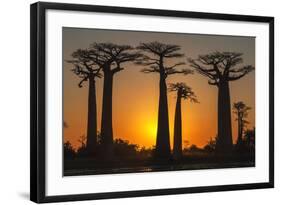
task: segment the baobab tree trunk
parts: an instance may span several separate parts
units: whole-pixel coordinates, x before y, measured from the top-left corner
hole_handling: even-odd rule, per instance
[[[89,84],[88,103],[88,112],[87,131],[87,140],[86,144],[87,150],[90,155],[92,155],[95,150],[95,149],[97,142],[97,123],[96,96],[95,80],[93,76],[90,76],[89,79]]]
[[[230,154],[232,151],[232,145],[233,147],[232,138],[231,115],[230,100],[229,85],[228,81],[221,81],[218,87],[218,136],[216,146],[216,153],[219,154]]]
[[[104,158],[112,158],[113,154],[113,136],[112,115],[112,99],[113,79],[113,75],[110,71],[108,72],[104,72],[104,76],[103,95],[102,110],[101,131],[101,141],[103,148],[104,154],[105,154]]]
[[[173,155],[174,159],[178,159],[181,158],[182,154],[182,124],[181,107],[181,95],[180,90],[178,90],[176,106],[175,114],[174,127],[174,138],[173,151]]]
[[[238,132],[237,145],[241,146],[240,145],[242,144],[242,140],[243,128],[242,120],[240,116],[240,113],[238,113]]]
[[[160,89],[158,117],[157,135],[156,144],[156,153],[155,153],[157,158],[169,158],[170,156],[170,150],[169,129],[169,124],[168,111],[167,92],[167,88],[166,84],[165,77],[164,75],[160,75],[160,81],[159,85]]]

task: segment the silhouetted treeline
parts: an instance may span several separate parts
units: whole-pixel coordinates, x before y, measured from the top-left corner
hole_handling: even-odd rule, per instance
[[[133,144],[128,141],[129,140],[125,140],[118,138],[113,140],[113,153],[115,158],[138,158],[143,159],[152,157],[152,156],[154,152],[154,148],[147,148],[143,147],[139,148],[138,144]],[[100,134],[98,134],[98,138],[94,153],[89,153],[85,144],[82,140],[78,140],[81,142],[80,146],[76,149],[71,145],[69,141],[65,142],[64,145],[64,155],[66,159],[83,158],[103,158],[104,152]]]
[[[139,145],[130,143],[128,140],[123,140],[118,138],[113,141],[113,153],[116,159],[150,159],[155,157],[155,147],[150,148],[142,147],[140,149]],[[96,148],[94,154],[88,152],[84,140],[83,142],[84,137],[81,135],[79,142],[81,142],[80,146],[76,150],[68,140],[64,144],[64,155],[65,159],[86,158],[103,158],[103,147],[100,142],[100,136],[98,133],[98,139]],[[249,155],[253,156],[255,152],[255,128],[251,129],[244,130],[240,144],[234,144],[234,149],[236,154],[241,155]],[[194,144],[186,147],[182,150],[182,157],[189,156],[194,156],[203,154],[206,155],[215,154],[216,142],[217,138],[210,138],[206,145],[201,148]]]

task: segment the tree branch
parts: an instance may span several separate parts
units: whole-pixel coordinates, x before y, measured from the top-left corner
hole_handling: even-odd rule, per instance
[[[250,65],[246,66],[245,66],[241,68],[235,70],[238,71],[238,70],[241,72],[235,72],[234,70],[234,73],[239,73],[235,75],[230,76],[232,75],[230,75],[228,76],[228,80],[231,81],[237,80],[241,78],[246,75],[253,70],[254,70],[254,67]]]
[[[123,69],[125,68],[118,66],[116,67],[111,70],[113,74],[114,74],[123,70],[125,70]]]
[[[185,63],[184,62],[181,62],[177,63],[169,67],[165,67],[165,69],[170,70],[168,69],[172,69],[178,66],[185,65]]]
[[[156,68],[156,65],[155,67],[147,68],[142,69],[141,72],[146,73],[158,72],[159,74],[160,70]]]
[[[217,85],[220,83],[216,80],[208,80],[208,84],[211,85],[219,86]]]
[[[78,86],[80,88],[84,87],[82,86],[83,82],[88,80],[89,76],[84,77],[79,83]]]
[[[192,90],[191,87],[187,86],[185,83],[181,82],[179,83],[173,83],[169,84],[169,88],[168,89],[170,92],[177,91],[177,95],[182,98],[185,99],[187,99],[191,101],[192,102],[198,103],[198,102],[197,98],[195,94]]]
[[[211,80],[215,80],[216,82],[217,74],[213,72],[216,72],[215,69],[209,69],[201,67],[200,65],[196,63],[196,61],[192,59],[188,59],[189,62],[191,63],[190,66],[196,69],[197,72],[211,79]]]
[[[190,66],[197,69],[202,70],[200,71],[205,72],[211,74],[214,72],[216,72],[216,69],[215,68],[207,69],[209,68],[204,68],[197,63],[196,62],[196,61],[190,58],[188,58],[189,63],[190,61]]]
[[[156,65],[154,64],[159,65],[159,63],[155,61],[151,62],[147,62],[138,61],[134,62],[138,65],[145,65],[143,66]]]
[[[184,56],[184,54],[178,53],[170,53],[172,54],[168,54],[164,55],[164,57],[169,58],[179,58]]]
[[[193,71],[189,69],[184,69],[180,70],[170,69],[171,70],[166,70],[165,73],[166,75],[181,74],[181,73],[186,75],[189,74],[193,74]]]

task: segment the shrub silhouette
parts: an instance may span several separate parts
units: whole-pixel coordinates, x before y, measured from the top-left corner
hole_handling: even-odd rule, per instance
[[[244,138],[244,140],[246,144],[250,151],[254,151],[255,149],[255,128],[251,129],[249,129],[245,131]]]
[[[203,147],[204,151],[211,153],[215,151],[216,144],[216,140],[213,140],[211,137],[210,139],[204,147],[204,149]]]
[[[101,136],[98,132],[97,137],[97,144],[94,152],[90,154],[87,150],[85,142],[85,138],[84,135],[80,136],[78,142],[80,142],[80,146],[78,148],[76,152],[74,150],[69,142],[68,141],[67,148],[69,147],[74,151],[73,155],[77,157],[78,158],[86,158],[101,159],[105,159],[104,157],[104,153],[103,146],[101,143]],[[139,153],[138,146],[138,145],[130,143],[129,141],[118,138],[113,141],[113,154],[115,158],[136,158]],[[150,150],[144,150],[148,152]]]
[[[134,144],[130,144],[129,141],[125,140],[123,140],[119,138],[114,140],[114,154],[116,157],[125,158],[135,158],[137,156],[138,146],[139,145]]]
[[[85,141],[86,141],[86,137],[83,135],[79,137],[78,142],[81,144],[79,148],[78,148],[76,153],[77,157],[82,158],[88,157],[93,154],[91,154],[88,152]]]
[[[150,148],[142,147],[138,152],[138,157],[142,159],[148,159],[153,157],[155,153],[155,146]]]
[[[69,141],[68,141],[66,142],[65,142],[63,146],[64,148],[64,158],[67,159],[74,159],[76,155],[76,153],[74,149]]]
[[[188,151],[192,153],[203,151],[201,150],[203,149],[198,148],[197,145],[193,144],[188,148]]]
[[[245,130],[241,145],[238,145],[240,146],[236,148],[237,153],[240,154],[249,154],[254,155],[255,151],[255,128],[251,129],[249,129]]]

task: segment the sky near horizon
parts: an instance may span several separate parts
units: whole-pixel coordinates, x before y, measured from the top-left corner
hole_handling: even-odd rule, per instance
[[[182,58],[166,61],[167,65],[178,62],[186,62],[187,64],[178,68],[191,68],[187,62],[186,58],[196,58],[201,54],[206,54],[216,51],[234,51],[243,53],[243,63],[238,65],[239,67],[243,65],[251,65],[255,66],[255,37],[224,36],[212,35],[167,33],[132,31],[102,30],[95,29],[63,28],[63,92],[63,118],[69,127],[64,128],[64,141],[70,141],[74,147],[80,146],[78,140],[80,136],[86,135],[88,86],[85,82],[82,88],[77,87],[80,80],[71,70],[74,66],[66,62],[66,60],[71,60],[71,53],[78,49],[88,48],[91,43],[96,42],[107,42],[130,45],[135,47],[141,42],[145,42],[158,41],[162,43],[173,44],[181,46],[180,52],[186,55]],[[135,144],[140,146],[151,147],[155,145],[156,139],[158,105],[159,91],[159,74],[155,73],[146,74],[139,71],[145,66],[136,65],[132,63],[126,63],[122,65],[125,69],[114,76],[113,89],[113,128],[114,138],[121,138]],[[200,103],[194,103],[184,100],[182,102],[182,114],[183,146],[187,140],[189,145],[194,144],[202,148],[211,137],[214,138],[217,132],[217,87],[209,85],[206,77],[195,72],[193,75],[189,75],[175,74],[167,78],[167,84],[179,82],[184,82],[193,89]],[[239,80],[230,82],[231,104],[238,101],[242,101],[251,107],[248,118],[249,123],[248,128],[253,128],[255,125],[255,72],[252,72]],[[176,96],[175,92],[168,92],[168,101],[170,132],[170,138],[171,146],[173,143],[173,131]],[[96,80],[98,132],[100,131],[103,78]],[[237,122],[232,112],[232,126],[233,140],[235,143],[237,136]]]

